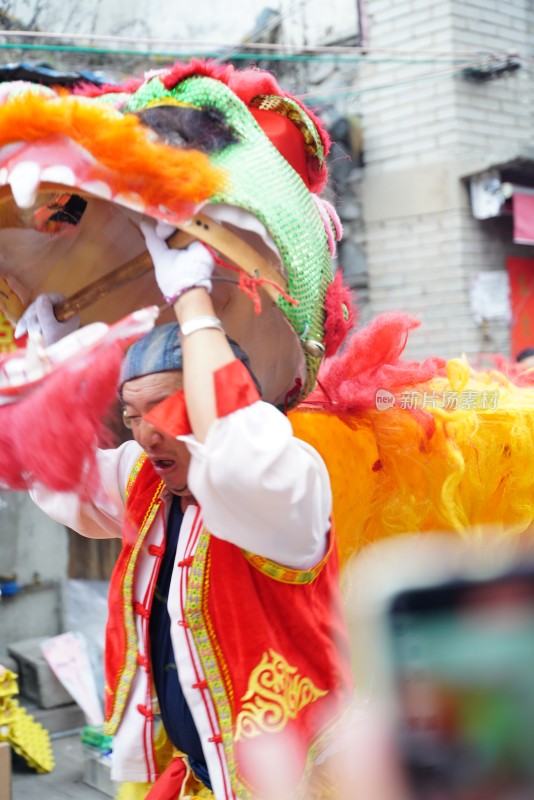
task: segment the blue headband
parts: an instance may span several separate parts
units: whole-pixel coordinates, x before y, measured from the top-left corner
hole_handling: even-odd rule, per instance
[[[179,325],[175,323],[168,323],[155,327],[148,333],[132,345],[128,350],[122,364],[119,384],[121,388],[127,381],[147,375],[161,372],[183,370],[183,356],[179,336]],[[261,388],[251,369],[248,357],[235,341],[227,337],[228,341],[235,356],[246,366],[261,396]]]

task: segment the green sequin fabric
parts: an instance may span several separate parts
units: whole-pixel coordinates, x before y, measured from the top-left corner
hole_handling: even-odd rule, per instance
[[[269,140],[240,98],[221,81],[206,76],[193,76],[185,79],[168,92],[156,76],[133,94],[123,109],[124,113],[139,111],[155,100],[162,101],[166,97],[200,108],[214,108],[221,112],[237,134],[239,142],[210,155],[211,163],[226,170],[228,178],[224,191],[209,199],[212,204],[222,203],[239,207],[255,215],[265,226],[279,250],[287,278],[289,296],[299,301],[297,306],[280,297],[279,306],[302,342],[311,341],[322,343],[324,338],[324,300],[332,275],[327,236],[323,222],[311,193],[300,177]],[[314,387],[321,358],[305,351],[306,365],[306,380],[296,393],[295,400],[305,397]]]

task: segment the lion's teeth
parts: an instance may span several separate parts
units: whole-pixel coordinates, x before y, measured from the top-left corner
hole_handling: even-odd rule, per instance
[[[102,199],[111,200],[112,196],[112,192],[110,187],[103,181],[89,181],[91,182],[86,182],[81,185],[81,189]]]
[[[144,199],[139,194],[132,192],[127,194],[121,192],[114,196],[114,202],[129,209],[142,213],[144,213],[146,209],[146,205]]]
[[[57,183],[66,186],[74,186],[76,182],[76,178],[74,172],[68,167],[60,165],[56,165],[54,166],[46,167],[41,174],[41,180],[53,183]]]
[[[41,178],[41,170],[39,165],[34,162],[23,162],[16,165],[10,172],[8,179],[15,201],[18,207],[24,209],[30,208],[34,205],[39,187]]]

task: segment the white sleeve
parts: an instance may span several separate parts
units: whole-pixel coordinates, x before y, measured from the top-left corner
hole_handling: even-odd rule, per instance
[[[100,479],[100,487],[90,502],[82,502],[75,493],[60,493],[52,491],[40,485],[35,486],[30,492],[32,499],[48,516],[87,537],[94,538],[108,538],[121,537],[125,508],[125,489],[129,475],[142,450],[134,441],[128,441],[116,449],[100,450],[96,454]]]
[[[325,552],[332,508],[332,497],[329,477],[323,460],[310,445],[294,437],[289,420],[271,404],[257,402],[217,420],[211,427],[203,444],[191,436],[183,437],[192,455],[189,471],[189,487],[202,508],[204,522],[211,533],[244,549],[294,569],[307,569],[317,564]]]

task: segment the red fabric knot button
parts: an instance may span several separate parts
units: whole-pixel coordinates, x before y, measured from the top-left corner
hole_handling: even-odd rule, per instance
[[[176,623],[180,626],[184,628],[188,628],[190,627],[188,622],[185,620],[180,620]]]
[[[194,557],[193,556],[189,556],[184,559],[178,562],[177,565],[179,567],[189,567],[192,565]]]
[[[207,679],[203,679],[192,685],[192,688],[202,690],[207,689],[208,685]]]
[[[222,736],[221,734],[217,734],[212,737],[209,738],[208,741],[213,743],[218,744],[222,743]]]
[[[141,603],[136,601],[134,604],[134,609],[135,613],[142,617],[146,620],[149,618],[150,613],[148,609],[144,607]]]
[[[138,703],[137,707],[137,711],[148,719],[152,719],[153,718],[153,714],[152,710],[148,708],[148,707]]]
[[[164,553],[165,549],[164,546],[160,546],[154,545],[153,544],[148,546],[148,553],[151,555],[158,557],[162,557]]]

